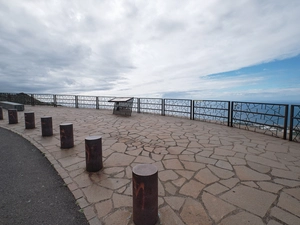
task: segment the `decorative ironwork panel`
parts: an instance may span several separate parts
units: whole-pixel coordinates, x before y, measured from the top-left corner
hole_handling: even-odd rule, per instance
[[[113,98],[115,97],[107,96],[99,96],[98,99],[99,109],[113,109],[114,107],[114,103],[112,102],[107,102]]]
[[[142,113],[146,113],[161,114],[162,112],[162,99],[156,98],[140,98],[140,112]]]
[[[58,106],[74,107],[75,107],[75,96],[73,95],[56,95],[56,101]]]
[[[195,100],[194,103],[194,109],[193,118],[194,120],[198,120],[206,122],[218,123],[219,124],[229,125],[229,121],[230,103],[229,101],[221,101],[201,100]]]
[[[54,105],[54,96],[49,94],[35,94],[33,95],[34,99],[34,104],[37,105]]]
[[[191,118],[192,100],[184,99],[164,99],[164,109],[165,115],[170,116],[182,117],[187,118]]]
[[[231,124],[233,125],[231,126],[262,133],[278,137],[286,138],[287,119],[288,109],[288,105],[278,104],[259,103],[245,102],[232,102],[232,115]]]
[[[291,141],[300,142],[300,105],[292,105],[291,108],[290,124],[290,128],[289,139]]]
[[[81,108],[96,108],[96,97],[92,96],[78,96],[78,107]]]

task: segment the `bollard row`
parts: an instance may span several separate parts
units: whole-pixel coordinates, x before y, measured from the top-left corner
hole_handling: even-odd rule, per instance
[[[133,207],[133,221],[135,225],[155,225],[158,220],[158,170],[153,164],[140,164],[133,167],[132,172],[132,185]],[[87,172],[98,172],[103,168],[102,151],[102,136],[87,136],[85,139],[85,147],[86,169]],[[60,126],[60,142],[62,150],[74,147],[73,123],[62,123]],[[53,134],[52,117],[47,116],[45,117],[41,117],[41,122],[42,136],[52,136]],[[34,112],[24,112],[25,120],[25,129],[31,129],[35,128],[35,119]],[[14,124],[18,123],[18,115],[16,109],[9,109],[8,112],[9,124]],[[3,119],[2,107],[0,107],[0,119]]]

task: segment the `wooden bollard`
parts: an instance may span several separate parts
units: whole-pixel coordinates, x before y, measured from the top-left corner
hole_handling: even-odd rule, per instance
[[[3,120],[3,110],[1,105],[0,108],[0,120]]]
[[[72,148],[74,145],[73,128],[73,124],[71,123],[63,123],[61,124],[60,125],[60,134],[61,148],[65,149],[68,148]]]
[[[155,225],[158,219],[158,170],[154,165],[150,164],[139,164],[134,167],[132,171],[133,193],[133,222],[137,225]]]
[[[102,169],[103,168],[102,155],[102,137],[100,136],[89,136],[85,138],[85,146],[86,166],[86,170],[89,172],[96,172]]]
[[[41,122],[42,136],[52,136],[53,134],[53,128],[52,121],[52,117],[41,117]]]
[[[17,109],[8,109],[8,114],[9,124],[17,124],[18,122],[18,116]]]
[[[34,112],[26,112],[24,113],[25,123],[25,129],[34,129],[35,127],[35,117]]]

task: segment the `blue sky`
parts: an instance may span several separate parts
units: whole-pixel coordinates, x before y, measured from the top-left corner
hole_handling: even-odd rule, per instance
[[[241,0],[231,1],[213,0],[199,3],[198,0],[183,1],[169,0],[162,1],[158,0],[147,1],[137,0],[93,0],[27,1],[11,0],[0,2],[0,92],[15,92],[111,96],[153,97],[250,101],[271,102],[299,102],[300,90],[300,31],[299,27],[300,15],[300,0],[295,0]]]

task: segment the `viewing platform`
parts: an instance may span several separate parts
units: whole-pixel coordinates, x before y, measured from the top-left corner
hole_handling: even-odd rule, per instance
[[[157,224],[172,225],[197,224],[210,225],[218,224],[222,225],[261,224],[271,225],[286,224],[300,224],[300,143],[295,142],[276,137],[223,125],[198,121],[175,117],[132,112],[130,117],[115,116],[109,109],[105,110],[43,106],[34,106],[26,105],[26,111],[35,113],[35,129],[24,129],[24,112],[18,112],[19,124],[9,124],[7,110],[3,110],[3,120],[0,120],[0,127],[8,129],[19,134],[28,140],[43,152],[69,188],[91,225],[98,224],[113,225],[133,225],[132,174],[133,167],[139,164],[154,164],[158,170],[158,208],[159,220]],[[97,172],[86,172],[85,141],[86,136],[102,136],[102,143],[103,169]],[[73,123],[74,147],[66,149],[61,149],[60,142],[60,127],[61,123]],[[53,130],[53,136],[42,137],[41,117],[52,116]]]

